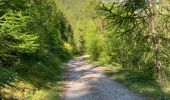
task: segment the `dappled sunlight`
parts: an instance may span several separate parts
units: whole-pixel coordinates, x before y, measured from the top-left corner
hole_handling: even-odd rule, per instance
[[[97,73],[97,74],[90,73],[92,74],[88,73],[86,74],[88,75],[85,75],[81,78],[83,79],[87,79],[94,78],[98,79],[102,77],[104,76],[102,75]]]
[[[127,88],[112,80],[108,77],[103,74],[104,70],[105,69],[99,66],[90,65],[83,62],[84,61],[80,59],[82,58],[77,58],[73,60],[75,61],[69,61],[69,65],[71,65],[67,67],[68,73],[67,71],[68,75],[67,78],[65,82],[65,89],[63,99],[66,100],[110,100],[115,99],[124,100],[126,97],[126,100],[134,100],[139,99],[137,100],[142,100],[145,98],[128,90]],[[77,65],[73,67],[72,65]],[[87,65],[84,65],[85,64]]]
[[[71,100],[141,100],[145,99],[154,100],[170,100],[170,0],[0,0],[0,100],[54,100],[58,99]]]
[[[77,87],[70,87],[72,88],[68,87],[69,89],[68,93],[69,92],[73,93],[72,94],[67,96],[69,97],[67,98],[74,99],[76,97],[80,97],[88,94],[89,92],[88,87],[85,85],[88,85],[84,83],[80,83],[76,81],[72,82],[71,82],[67,85],[73,85]]]
[[[15,77],[15,81],[10,83],[9,85],[5,85],[3,89],[1,89],[1,93],[3,94],[4,98],[9,98],[13,99],[13,98],[17,99],[21,99],[21,100],[25,98],[26,98],[30,97],[28,96],[34,94],[35,90],[36,92],[36,87],[33,86],[33,85],[26,82],[20,80],[16,78]]]
[[[90,65],[81,65],[83,66],[79,65],[77,65],[81,67],[78,67],[76,65],[75,71],[81,71],[90,70],[92,66]],[[75,63],[74,62],[74,64],[75,64]]]

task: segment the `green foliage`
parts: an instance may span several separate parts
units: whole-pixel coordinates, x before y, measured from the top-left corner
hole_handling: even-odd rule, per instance
[[[11,59],[9,63],[11,63],[13,58],[13,60],[15,60],[19,53],[31,53],[35,52],[38,48],[39,43],[36,43],[38,39],[38,37],[37,35],[28,33],[28,30],[26,28],[27,23],[29,19],[29,17],[27,16],[23,16],[21,12],[16,13],[10,12],[8,12],[0,18],[0,31],[1,29],[0,36],[0,43],[1,48],[0,51],[0,55],[1,61],[0,59],[1,64],[5,66],[8,65],[8,59]]]
[[[110,64],[111,63],[111,59],[110,56],[107,55],[106,52],[102,52],[99,57],[98,60],[101,64]]]
[[[152,7],[150,8],[146,0],[130,0],[123,2],[116,2],[108,0],[103,1],[97,0],[86,0],[82,2],[81,0],[58,0],[59,8],[64,12],[71,23],[72,26],[74,26],[73,30],[74,36],[74,49],[81,54],[90,54],[91,60],[100,62],[102,64],[112,64],[112,69],[122,69],[125,74],[122,75],[128,78],[123,80],[130,80],[141,83],[147,81],[152,81],[156,80],[156,74],[155,65],[156,55],[155,51],[153,35],[151,31],[151,25],[150,25],[152,13],[149,12],[150,9],[153,11],[155,10],[156,22],[156,32],[158,32],[158,41],[161,49],[160,58],[163,68],[168,75],[169,63],[169,57],[170,59],[169,52],[169,20],[169,1],[165,0],[162,2],[152,2]],[[76,5],[73,7],[69,5]]]
[[[120,65],[123,69],[128,70],[134,69],[134,73],[138,73],[141,78],[150,80],[155,79],[155,54],[155,49],[153,43],[153,37],[151,33],[150,20],[150,16],[148,4],[145,0],[133,1],[135,0],[130,0],[126,2],[119,2],[115,3],[90,0],[84,2],[84,6],[80,6],[82,2],[76,0],[70,1],[64,0],[63,2],[59,0],[60,7],[64,13],[66,13],[69,20],[75,28],[73,28],[74,36],[75,47],[78,52],[82,54],[82,53],[91,55],[92,60],[98,61],[103,64],[111,63],[112,64],[116,64]],[[164,24],[169,22],[168,7],[169,4],[167,0],[162,3],[153,3],[157,8],[156,12],[157,20],[157,26],[156,30],[158,33],[158,37],[161,49],[161,58],[162,66],[167,68],[169,65],[169,41],[169,35],[168,28],[169,24]],[[70,6],[69,4],[73,4],[76,5],[76,8]],[[65,4],[67,6],[60,6]],[[76,11],[73,13],[71,12]],[[160,26],[165,26],[163,27]]]
[[[0,78],[1,82],[0,80],[0,86],[4,85],[5,84],[10,84],[10,83],[13,79],[14,76],[15,78],[15,74],[14,74],[8,70],[7,70],[3,68],[0,70],[1,75],[0,73]]]
[[[47,83],[54,84],[60,82],[61,76],[63,69],[61,63],[65,60],[71,57],[72,52],[73,40],[73,33],[71,25],[68,22],[63,13],[59,11],[55,0],[21,0],[23,1],[17,0],[0,0],[0,73],[0,99],[15,99],[15,97],[18,99],[25,99],[29,96],[35,95],[35,90],[41,89],[46,87]],[[23,84],[26,89],[28,84],[28,91],[24,89],[24,91],[19,88],[23,88],[22,86]],[[60,89],[56,86],[56,93]],[[19,97],[15,96],[18,92]],[[20,84],[21,82],[21,86],[16,84]],[[50,89],[53,88],[51,85]]]
[[[67,51],[63,47],[65,42],[67,42],[71,43],[72,39],[72,33],[71,28],[67,21],[62,13],[58,11],[55,5],[55,1],[50,1],[50,2],[45,0],[37,2],[36,1],[32,1],[26,2],[26,0],[22,1],[24,2],[21,2],[25,4],[21,4],[16,1],[1,1],[2,5],[6,6],[6,3],[9,3],[9,10],[3,9],[7,11],[1,16],[0,20],[1,30],[1,51],[1,63],[5,63],[9,61],[5,60],[8,58],[15,59],[23,54],[31,53],[35,53],[41,51],[46,50],[49,52],[53,52],[60,57],[67,58],[67,56],[63,57],[62,53],[65,52],[64,55]],[[22,5],[24,5],[25,11],[22,6]]]
[[[10,85],[15,81],[16,75],[18,80],[27,82],[22,84],[31,84],[33,88],[40,89],[49,82],[51,85],[54,81],[58,81],[61,77],[62,69],[60,65],[62,61],[66,60],[74,53],[82,55],[88,53],[93,61],[98,61],[102,64],[112,64],[115,69],[122,69],[127,77],[127,79],[136,82],[141,82],[151,80],[155,80],[155,49],[153,43],[153,36],[151,32],[150,18],[151,14],[149,10],[154,8],[149,8],[148,3],[144,0],[129,0],[125,2],[118,2],[112,3],[108,1],[103,2],[99,0],[21,0],[0,0],[0,76],[0,86],[6,86],[6,84]],[[161,50],[160,57],[163,68],[167,74],[169,73],[170,61],[170,44],[169,25],[170,27],[169,2],[170,1],[166,0],[161,3],[153,3],[156,12],[155,14],[157,22],[156,30],[158,33],[158,38]],[[42,92],[35,93],[35,96],[47,91],[49,89],[43,89]],[[0,97],[2,94],[0,91]]]
[[[99,14],[103,15],[105,20],[107,24],[107,28],[112,32],[108,34],[109,43],[112,48],[110,53],[111,57],[113,60],[113,62],[121,64],[123,68],[136,70],[136,72],[140,72],[140,76],[144,78],[150,79],[154,79],[155,75],[155,71],[154,69],[155,63],[154,59],[156,58],[155,53],[154,46],[151,46],[154,44],[153,39],[154,41],[153,34],[152,35],[151,32],[150,20],[147,20],[150,18],[150,14],[148,11],[149,9],[148,4],[145,0],[135,1],[129,0],[129,1],[121,3],[112,3],[114,4],[109,3],[101,4],[99,7],[99,11],[98,9]],[[167,33],[168,28],[163,28],[159,26],[165,25],[164,23],[168,22],[168,20],[160,20],[165,17],[167,13],[167,11],[165,3],[154,3],[153,5],[158,7],[160,7],[154,10],[158,11],[156,13],[158,23],[156,31],[158,32],[158,42],[160,43],[161,47],[161,57],[161,61],[164,67],[168,67],[168,61],[164,59],[170,59],[168,58],[163,58],[163,56],[169,57],[167,56],[169,55],[164,53],[164,49],[167,53],[167,48],[169,41],[168,43],[169,38],[168,37],[166,43],[166,47],[163,42],[162,42],[168,33],[168,31]],[[164,13],[159,12],[161,8]]]
[[[94,60],[98,60],[98,58],[102,50],[102,45],[101,45],[103,40],[102,39],[102,34],[98,29],[97,31],[98,26],[96,25],[97,23],[97,21],[99,22],[99,20],[93,20],[91,19],[90,18],[87,22],[87,26],[84,34],[85,42],[85,44],[86,52],[91,55],[93,61]]]

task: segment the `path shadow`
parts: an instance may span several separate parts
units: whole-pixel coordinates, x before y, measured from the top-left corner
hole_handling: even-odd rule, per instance
[[[67,76],[65,81],[66,83],[65,91],[64,89],[65,94],[62,99],[63,100],[143,100],[145,99],[139,96],[139,95],[132,92],[127,89],[127,88],[112,80],[100,72],[95,69],[100,66],[98,65],[94,66],[89,64],[86,64],[83,60],[79,58],[73,61],[73,60],[69,62],[69,66],[67,70],[68,75]]]

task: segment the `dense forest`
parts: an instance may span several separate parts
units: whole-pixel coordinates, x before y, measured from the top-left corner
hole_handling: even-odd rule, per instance
[[[135,91],[141,92],[154,97],[157,99],[165,99],[170,98],[169,91],[169,73],[170,69],[169,62],[170,57],[169,52],[170,44],[170,29],[170,9],[169,7],[170,1],[168,0],[155,1],[151,0],[119,0],[70,0],[58,0],[59,8],[67,17],[70,23],[73,27],[74,39],[74,52],[82,55],[86,54],[90,55],[90,62],[100,64],[105,66],[109,66],[110,70],[106,73],[110,75],[115,79],[125,84],[129,87]]]
[[[106,73],[110,75],[115,79],[125,84],[130,88],[138,92],[145,92],[145,94],[162,100],[170,98],[170,28],[170,0],[0,0],[0,99],[9,100],[30,100],[42,100],[47,97],[51,100],[58,98],[61,88],[62,79],[65,67],[65,62],[74,56],[81,55],[90,55],[89,63],[96,63],[110,68],[110,70]]]
[[[66,0],[61,0],[61,5],[66,5],[61,7],[66,14],[67,18],[70,19],[73,24],[74,28],[74,40],[77,52],[82,53],[86,53],[91,55],[92,60],[98,61],[104,64],[109,63],[107,64],[112,64],[116,66],[121,66],[126,69],[132,69],[138,71],[142,71],[144,75],[152,76],[154,77],[149,77],[141,76],[144,78],[154,78],[164,76],[165,73],[163,69],[167,68],[169,64],[169,55],[168,51],[169,47],[169,6],[168,8],[169,1],[146,1],[142,0],[138,1],[128,0],[130,1],[124,1],[112,2],[108,0],[101,2],[99,0],[93,1],[89,1],[89,0],[81,2],[81,0],[77,0],[72,1]],[[77,4],[75,8],[69,5],[71,4]],[[79,5],[85,5],[84,6],[79,7]],[[156,70],[154,69],[156,65]],[[73,12],[73,14],[69,13]]]
[[[0,90],[1,88],[0,94],[0,98],[5,98],[10,100],[15,99],[23,99],[28,98],[34,94],[38,91],[41,91],[42,87],[46,87],[53,88],[47,85],[50,84],[54,84],[58,86],[58,83],[54,83],[60,79],[60,75],[62,70],[62,63],[70,57],[71,57],[71,53],[72,47],[71,49],[72,35],[72,29],[62,12],[57,9],[56,2],[53,0],[0,0]],[[55,92],[57,93],[57,88]]]

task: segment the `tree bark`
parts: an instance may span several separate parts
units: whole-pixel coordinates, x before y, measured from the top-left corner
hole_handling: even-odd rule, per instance
[[[151,8],[152,4],[152,0],[148,0],[149,7],[150,17],[150,23],[151,27],[150,25],[152,36],[153,36],[152,39],[153,37],[153,42],[155,50],[155,63],[157,74],[157,78],[160,79],[161,77],[161,66],[162,68],[161,64],[160,55],[160,50],[158,36],[156,29],[156,13],[155,9],[157,8],[152,7],[154,8]]]

